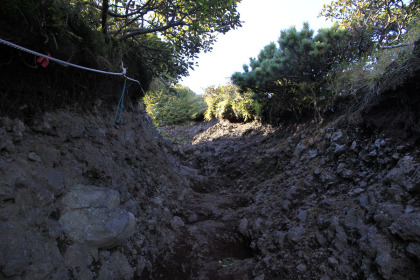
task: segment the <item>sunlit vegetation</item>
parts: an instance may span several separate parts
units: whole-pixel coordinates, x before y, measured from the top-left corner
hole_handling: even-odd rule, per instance
[[[175,85],[170,87],[160,82],[154,82],[144,98],[144,102],[146,106],[146,110],[156,126],[177,124],[190,121],[202,119],[205,111],[206,107],[203,97],[196,94],[189,89],[180,85]]]
[[[205,119],[210,120],[214,118],[225,119],[233,121],[243,121],[245,122],[260,117],[261,111],[261,105],[256,100],[252,98],[253,93],[250,91],[240,93],[239,88],[235,85],[230,83],[226,85],[215,87],[208,87],[205,92],[204,99],[208,107],[205,113]]]
[[[317,34],[305,23],[299,32],[295,27],[282,31],[277,42],[267,45],[256,58],[251,58],[250,63],[242,68],[245,71],[232,74],[232,81],[244,92],[251,90],[255,93],[253,97],[259,104],[263,104],[262,115],[264,119],[274,122],[292,118],[299,119],[311,117],[320,123],[326,114],[332,113],[335,100],[345,95],[356,96],[355,100],[369,100],[369,96],[378,94],[389,85],[390,77],[401,79],[419,68],[419,62],[412,55],[415,43],[419,38],[419,1],[355,1],[339,0],[325,6],[321,14],[337,21],[332,28],[318,30]]]

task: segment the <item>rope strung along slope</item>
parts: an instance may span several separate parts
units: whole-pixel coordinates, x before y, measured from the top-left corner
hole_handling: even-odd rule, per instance
[[[123,105],[124,96],[126,84],[127,79],[125,77],[124,81],[124,85],[123,89],[122,94],[119,101],[115,115],[115,116],[114,120],[116,124],[119,124],[121,120],[122,111],[124,106]],[[117,120],[117,116],[119,114],[118,118]]]
[[[54,61],[64,66],[69,66],[80,69],[108,75],[122,76],[125,78],[123,92],[118,105],[117,110],[120,108],[120,114],[118,122],[115,116],[115,123],[119,123],[121,119],[121,112],[123,107],[121,103],[123,103],[126,80],[128,80],[138,83],[144,95],[144,91],[139,81],[126,76],[126,70],[123,66],[123,63],[121,66],[123,70],[121,73],[117,72],[111,72],[94,69],[67,62],[35,51],[28,49],[10,42],[0,38],[0,42],[6,45],[28,53],[32,54],[36,56],[42,57],[49,60]],[[117,112],[116,115],[117,117]],[[121,105],[121,109],[120,106]]]

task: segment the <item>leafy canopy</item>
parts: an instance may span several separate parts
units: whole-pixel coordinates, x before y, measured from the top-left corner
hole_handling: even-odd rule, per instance
[[[93,28],[100,29],[106,34],[124,41],[130,40],[135,42],[146,50],[158,53],[165,50],[170,50],[174,57],[174,61],[180,68],[177,75],[187,75],[187,70],[194,65],[193,60],[200,51],[210,51],[218,33],[224,33],[241,26],[240,16],[236,8],[240,0],[102,0],[66,0],[83,14],[90,23]],[[156,41],[161,40],[161,44],[156,43],[149,45],[151,38]]]
[[[416,0],[377,0],[373,1],[369,0],[333,0],[330,5],[325,5],[320,14],[326,17],[337,20],[341,26],[350,29],[359,39],[359,44],[367,49],[374,43],[381,45],[389,45],[398,43],[404,39],[408,29],[413,21],[418,21],[420,6],[420,1]]]

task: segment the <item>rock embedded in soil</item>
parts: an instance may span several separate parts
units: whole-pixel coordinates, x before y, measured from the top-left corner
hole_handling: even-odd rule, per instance
[[[292,241],[296,243],[300,242],[304,237],[305,239],[306,229],[301,226],[296,226],[298,227],[293,227],[288,231],[287,238]]]
[[[133,214],[122,208],[118,208],[120,200],[118,192],[110,189],[91,186],[76,185],[72,190],[63,197],[62,202],[62,215],[59,221],[64,230],[73,241],[95,247],[100,248],[111,248],[121,243],[134,233],[135,225],[135,218]]]
[[[409,241],[411,241],[420,242],[420,213],[408,213],[410,214],[405,214],[400,217],[397,221],[392,224],[390,228],[392,233],[397,235],[404,240]]]

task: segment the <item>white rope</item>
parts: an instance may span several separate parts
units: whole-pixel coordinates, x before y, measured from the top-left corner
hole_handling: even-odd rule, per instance
[[[140,81],[130,78],[125,75],[126,73],[126,69],[122,66],[123,72],[120,73],[116,72],[109,72],[85,67],[71,63],[51,57],[47,55],[33,51],[23,47],[7,41],[0,38],[0,43],[2,43],[9,46],[17,49],[34,55],[37,56],[43,57],[49,60],[54,61],[65,66],[69,66],[85,70],[104,74],[111,75],[122,76],[126,78],[131,81],[138,83],[141,87]],[[142,91],[144,92],[143,88]]]

